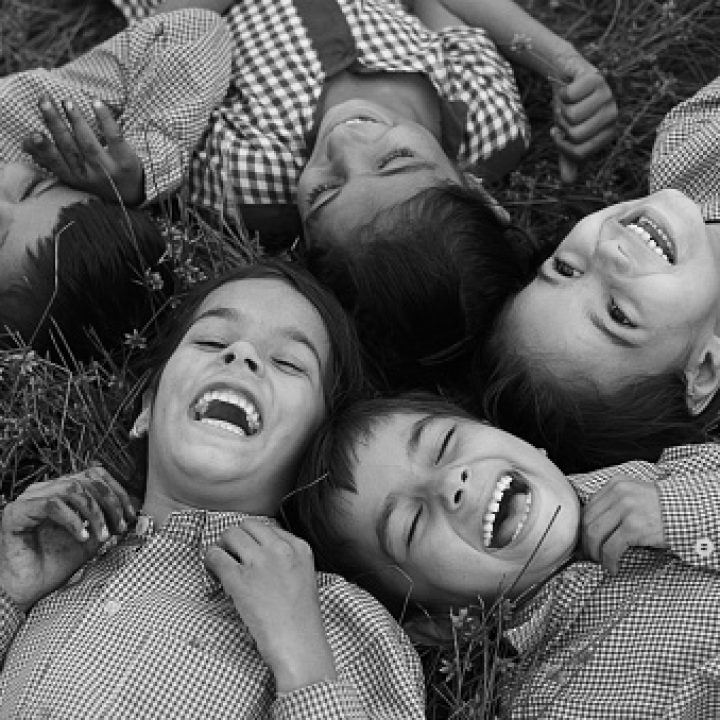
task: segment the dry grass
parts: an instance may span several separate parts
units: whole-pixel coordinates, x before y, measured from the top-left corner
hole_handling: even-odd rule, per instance
[[[571,187],[559,187],[555,151],[548,137],[550,122],[549,87],[521,72],[519,76],[535,133],[532,148],[516,174],[494,190],[540,241],[552,242],[563,235],[569,223],[606,203],[644,194],[654,130],[664,113],[716,75],[720,64],[717,38],[720,31],[720,11],[716,0],[525,0],[521,4],[569,40],[606,73],[616,91],[620,108],[619,137],[615,146],[588,164],[578,182]],[[69,369],[57,366],[21,348],[0,354],[0,482],[6,497],[12,497],[32,480],[81,468],[91,461],[101,461],[121,476],[129,465],[124,442],[131,417],[137,379],[131,368],[144,340],[139,336],[130,338],[123,352],[105,361]],[[117,13],[100,0],[0,0],[0,75],[38,65],[50,66],[66,61],[123,26]],[[428,718],[490,718],[494,716],[498,669],[508,662],[498,650],[498,635],[508,607],[501,604],[482,617],[458,617],[455,626],[456,642],[446,651],[425,654],[429,683]],[[210,228],[200,226],[191,215],[185,215],[185,222],[168,234],[179,279],[184,286],[204,275],[256,255],[259,249],[244,237],[228,245]]]

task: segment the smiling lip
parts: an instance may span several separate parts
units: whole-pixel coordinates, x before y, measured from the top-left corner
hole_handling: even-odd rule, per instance
[[[641,239],[648,250],[660,256],[672,266],[677,262],[677,250],[667,223],[664,218],[660,217],[650,209],[643,208],[620,220],[621,225],[633,234],[634,239]],[[633,225],[642,232],[629,228]]]
[[[529,520],[533,506],[533,494],[529,482],[518,470],[508,470],[500,474],[495,483],[483,515],[482,540],[484,549],[491,552],[500,551],[515,544],[523,534]],[[507,538],[507,531],[505,531],[505,538],[501,538],[505,523],[509,520],[513,521],[515,525],[511,537]]]
[[[217,382],[205,388],[198,394],[190,405],[189,410],[192,420],[207,425],[225,430],[239,436],[252,437],[258,434],[263,428],[263,414],[262,409],[255,395],[246,388],[230,383]],[[243,423],[232,422],[226,419],[211,417],[206,414],[210,405],[215,402],[237,408],[242,414]]]
[[[351,107],[345,107],[345,103],[332,108],[327,112],[323,123],[326,127],[321,136],[322,140],[326,140],[336,127],[357,120],[381,124],[387,124],[387,120],[376,111],[368,108],[364,105],[353,103]]]

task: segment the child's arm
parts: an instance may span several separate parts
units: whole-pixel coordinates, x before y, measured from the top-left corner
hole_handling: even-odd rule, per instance
[[[561,174],[564,182],[575,180],[576,170],[574,165],[608,144],[614,136],[614,126],[617,116],[617,107],[611,91],[601,74],[568,42],[537,21],[511,0],[414,0],[412,12],[434,29],[453,24],[451,17],[458,18],[468,25],[483,28],[506,57],[547,78],[552,83],[556,126],[553,132],[553,138],[561,153]],[[444,19],[436,5],[441,6],[450,15]]]
[[[226,23],[215,14],[196,9],[170,15],[160,15],[136,24],[65,66],[48,71],[39,69],[4,78],[0,82],[0,158],[20,160],[20,139],[46,129],[38,107],[39,97],[48,95],[57,108],[69,100],[74,108],[70,116],[86,118],[95,136],[102,135],[92,103],[98,99],[110,110],[125,144],[134,150],[142,165],[144,185],[138,193],[136,172],[134,187],[123,200],[132,203],[139,197],[151,200],[177,189],[187,176],[191,153],[206,128],[211,111],[224,95],[229,82],[232,46]],[[90,183],[82,173],[90,165],[77,162],[73,178],[63,177],[65,181],[117,202],[117,194],[105,186]],[[53,165],[52,147],[48,139],[41,145],[32,145],[32,137],[24,146],[39,164]],[[93,168],[102,178],[106,169],[99,166]],[[76,138],[71,137],[75,150],[79,156]]]
[[[333,719],[424,720],[424,691],[421,672],[415,653],[397,639],[405,634],[392,622],[392,629],[376,620],[378,615],[390,619],[375,603],[345,603],[337,596],[331,610],[338,614],[331,625],[337,634],[340,622],[344,636],[352,634],[352,648],[339,643],[345,655],[340,657],[345,666],[353,666],[352,679],[358,676],[359,684],[340,677],[336,661],[325,630],[325,622],[332,622],[322,614],[312,553],[306,542],[283,530],[251,519],[224,533],[218,545],[208,549],[206,563],[219,579],[255,640],[259,652],[274,673],[278,697],[273,706],[273,718],[308,717]],[[358,617],[361,608],[368,616]],[[373,637],[372,630],[376,630],[379,637]]]

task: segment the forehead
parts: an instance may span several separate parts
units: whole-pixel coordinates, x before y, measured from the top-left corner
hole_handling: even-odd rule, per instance
[[[387,175],[377,174],[365,174],[350,178],[345,182],[336,198],[324,206],[307,221],[307,228],[310,233],[320,231],[340,240],[347,236],[348,242],[352,241],[351,233],[371,221],[377,214],[394,207],[411,198],[424,189],[449,181],[458,183],[458,175],[450,162],[443,154],[438,160],[429,162],[411,172]]]
[[[203,301],[195,314],[194,321],[208,314],[214,316],[219,309],[226,309],[233,312],[220,315],[244,325],[262,326],[268,330],[280,329],[284,331],[297,330],[311,340],[318,350],[328,353],[330,341],[328,333],[320,313],[308,299],[282,279],[274,278],[247,278],[229,282],[211,292]]]

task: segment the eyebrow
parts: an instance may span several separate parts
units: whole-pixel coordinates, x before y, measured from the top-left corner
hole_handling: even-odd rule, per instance
[[[401,175],[405,175],[427,170],[432,170],[436,168],[435,164],[428,161],[419,161],[413,164],[408,164],[390,168],[375,176],[381,178],[387,178]],[[344,187],[343,185],[336,194],[330,196],[327,201],[312,209],[305,218],[305,222],[309,223],[317,219],[319,213],[334,201],[342,194]]]
[[[303,345],[312,353],[320,369],[324,367],[318,351],[314,344],[306,334],[296,328],[287,326],[281,326],[276,329],[282,337]],[[213,318],[217,318],[232,322],[239,322],[244,318],[244,314],[235,309],[221,306],[219,307],[211,308],[201,314],[193,320],[191,327],[204,319]]]
[[[385,555],[394,560],[391,548],[389,529],[390,519],[397,506],[398,498],[395,493],[390,493],[385,499],[382,509],[375,526],[375,531],[380,546]]]
[[[391,551],[391,546],[389,530],[390,519],[398,504],[398,497],[396,493],[389,493],[383,503],[382,509],[375,525],[375,532],[382,550],[389,558],[394,559],[393,553]],[[418,451],[423,433],[426,429],[436,418],[431,415],[426,415],[413,423],[411,431],[406,444],[406,452],[408,459],[413,460]]]

